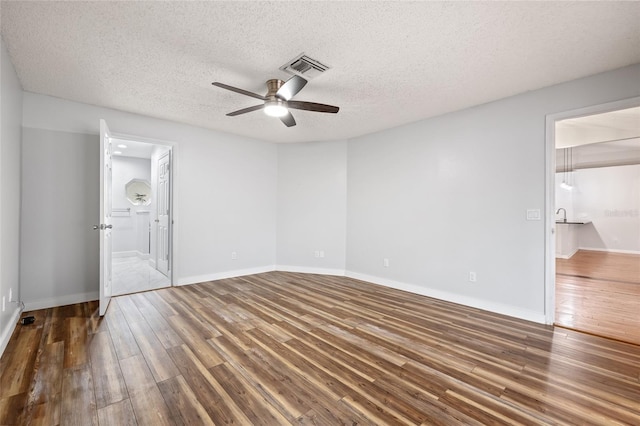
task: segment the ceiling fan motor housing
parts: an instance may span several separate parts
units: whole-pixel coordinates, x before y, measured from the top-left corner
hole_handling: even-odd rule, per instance
[[[266,81],[267,89],[267,93],[265,96],[268,98],[272,98],[276,99],[276,94],[277,92],[284,83],[285,82],[279,79],[271,79]]]

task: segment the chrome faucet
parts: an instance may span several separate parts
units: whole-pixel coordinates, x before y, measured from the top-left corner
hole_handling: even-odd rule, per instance
[[[565,208],[558,208],[556,212],[556,214],[559,214],[561,210],[562,212],[563,210],[563,222],[567,223],[566,210]]]

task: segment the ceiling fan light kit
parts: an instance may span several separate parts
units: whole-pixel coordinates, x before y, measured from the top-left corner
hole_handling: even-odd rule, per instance
[[[284,116],[289,112],[285,105],[280,101],[266,101],[263,109],[265,114],[272,117],[282,117]]]
[[[215,86],[264,101],[263,104],[241,109],[227,114],[227,116],[235,116],[258,110],[263,109],[266,115],[277,117],[288,127],[296,126],[295,120],[288,109],[299,109],[309,111],[329,113],[338,113],[339,107],[335,106],[303,101],[296,101],[290,100],[307,85],[307,80],[297,75],[295,75],[285,82],[278,79],[271,79],[266,82],[267,88],[267,92],[264,96],[218,82],[211,83]]]

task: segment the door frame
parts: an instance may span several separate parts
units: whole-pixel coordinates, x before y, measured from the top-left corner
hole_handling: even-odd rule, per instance
[[[179,263],[176,257],[176,250],[175,246],[176,236],[179,230],[178,223],[178,217],[176,183],[178,176],[178,144],[177,142],[133,135],[121,133],[113,132],[111,134],[113,138],[128,140],[168,147],[170,151],[170,159],[171,175],[169,188],[170,192],[170,232],[169,238],[170,250],[170,261],[169,278],[171,287],[176,286],[179,267]]]
[[[555,180],[556,166],[555,143],[555,123],[561,120],[592,115],[640,106],[640,96],[602,104],[546,115],[546,121],[545,178],[545,322],[550,325],[555,323],[555,278],[556,274],[555,259],[555,246],[556,242],[555,227]]]

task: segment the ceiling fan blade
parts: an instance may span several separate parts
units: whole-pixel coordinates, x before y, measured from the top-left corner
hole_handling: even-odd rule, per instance
[[[242,114],[259,110],[264,108],[264,104],[260,104],[262,105],[258,105],[242,109],[226,114],[228,116],[236,116]]]
[[[287,101],[287,107],[290,108],[311,111],[329,113],[336,113],[339,111],[339,107],[335,106],[317,103],[301,101]]]
[[[278,89],[275,96],[279,98],[287,101],[293,98],[297,93],[301,91],[303,87],[307,84],[307,80],[301,77],[294,75]]]
[[[290,112],[287,113],[287,114],[281,117],[280,118],[283,123],[288,127],[291,127],[296,125],[296,121],[295,120]]]
[[[251,92],[231,86],[218,82],[213,82],[212,85],[228,90],[241,94],[252,97],[262,100],[266,100],[268,99],[264,96]]]

